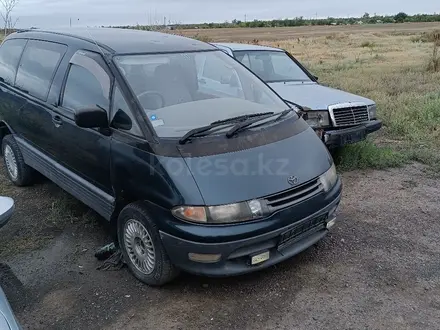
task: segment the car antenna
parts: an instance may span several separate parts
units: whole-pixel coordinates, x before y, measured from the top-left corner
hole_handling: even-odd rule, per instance
[[[99,50],[101,54],[103,57],[103,58],[107,63],[108,65],[108,61],[106,56],[103,50],[96,41],[93,37],[90,31],[88,26],[87,25],[86,29],[90,37],[95,44]]]

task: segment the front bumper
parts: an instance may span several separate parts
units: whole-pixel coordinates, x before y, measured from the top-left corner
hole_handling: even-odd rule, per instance
[[[344,146],[345,145],[352,144],[364,140],[368,134],[372,133],[378,130],[382,127],[382,121],[378,120],[372,120],[365,124],[353,127],[346,128],[337,130],[329,130],[322,133],[322,138],[327,147],[330,149]]]
[[[335,218],[334,213],[339,204],[341,197],[340,189],[339,194],[327,205],[318,211],[306,217],[287,226],[257,236],[230,242],[210,243],[203,243],[186,240],[161,231],[160,233],[163,244],[173,264],[179,268],[185,271],[196,274],[215,277],[238,275],[260,270],[276,264],[293,256],[313,245],[323,238],[328,232],[327,228],[334,223]],[[318,218],[326,220],[324,222],[311,228],[297,236],[281,247],[280,242],[283,233],[296,231],[300,232],[299,230]],[[191,254],[220,255],[219,260],[211,263],[203,263],[190,260],[188,255]],[[264,252],[269,252],[269,259],[261,263],[255,265],[251,265],[251,257]]]

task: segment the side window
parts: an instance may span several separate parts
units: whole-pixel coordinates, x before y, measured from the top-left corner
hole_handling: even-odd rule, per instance
[[[42,100],[46,100],[55,71],[67,48],[65,45],[42,41],[30,40],[27,44],[19,65],[15,82],[15,86]]]
[[[117,84],[114,89],[113,100],[112,104],[110,121],[112,127],[125,131],[137,136],[142,136],[141,131],[130,109],[128,104],[122,94]]]
[[[15,79],[16,73],[19,61],[27,40],[23,39],[11,39],[4,42],[0,49],[0,77],[5,82],[13,86]]]
[[[235,55],[236,59],[238,60],[244,65],[248,68],[250,68],[250,62],[249,55],[246,53],[241,52],[237,52]]]
[[[62,106],[72,110],[76,110],[81,108],[98,106],[107,110],[109,110],[109,100],[110,78],[100,66],[96,62],[91,59],[87,58],[87,62],[96,67],[93,68],[98,72],[93,73],[84,67],[75,64],[71,64],[66,83],[62,102]]]

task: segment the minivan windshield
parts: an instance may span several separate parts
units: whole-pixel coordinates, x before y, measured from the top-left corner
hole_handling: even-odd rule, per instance
[[[208,125],[213,122],[243,115],[267,112],[277,113],[289,108],[284,101],[253,74],[235,60],[220,50],[209,51],[154,54],[124,55],[115,56],[114,60],[119,69],[123,74],[156,131],[157,135],[161,137],[181,137],[194,128]]]
[[[306,74],[302,68],[283,51],[270,51],[265,50],[261,51],[234,51],[234,57],[246,66],[263,80],[267,83],[295,81],[311,81],[310,77]]]

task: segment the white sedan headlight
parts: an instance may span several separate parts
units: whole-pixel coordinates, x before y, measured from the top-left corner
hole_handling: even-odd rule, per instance
[[[368,106],[369,118],[372,119],[376,119],[377,117],[377,108],[376,104],[372,104],[374,105],[370,105]]]
[[[333,164],[325,173],[321,175],[319,179],[321,183],[323,186],[325,192],[329,191],[333,188],[336,183],[338,178],[335,165]]]
[[[330,126],[330,120],[328,111],[315,111],[311,110],[313,111],[307,111],[304,117],[306,121],[312,128],[316,128]]]

